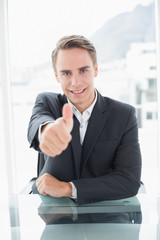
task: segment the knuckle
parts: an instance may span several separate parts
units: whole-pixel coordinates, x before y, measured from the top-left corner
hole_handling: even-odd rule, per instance
[[[47,149],[45,142],[46,141],[41,141],[39,145],[39,146],[42,151],[46,151]]]
[[[71,135],[69,134],[67,134],[66,139],[67,145],[71,140]]]
[[[66,142],[65,144],[64,142],[63,149],[66,149],[68,145],[68,142]]]
[[[39,146],[40,146],[41,149],[44,149],[44,145],[43,141],[41,141]]]
[[[44,179],[48,178],[49,174],[48,173],[44,173],[43,177],[44,175]]]
[[[58,150],[57,153],[57,155],[60,155],[62,152],[62,150]]]

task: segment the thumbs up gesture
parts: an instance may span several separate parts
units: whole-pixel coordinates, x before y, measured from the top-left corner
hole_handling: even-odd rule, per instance
[[[62,112],[62,116],[64,117],[62,117],[66,125],[66,127],[69,132],[70,133],[73,127],[73,114],[71,106],[69,104],[65,104],[63,107]]]
[[[71,134],[70,133],[73,127],[73,114],[71,106],[69,104],[65,104],[63,107],[62,112],[62,117],[57,119],[54,123],[48,123],[42,127],[41,134],[41,141],[39,146],[42,151],[43,152],[48,155],[53,157],[57,155],[60,155],[67,147],[72,138]]]

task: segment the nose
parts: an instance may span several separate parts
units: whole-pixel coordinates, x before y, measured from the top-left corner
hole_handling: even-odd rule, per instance
[[[71,82],[72,80],[72,85],[73,87],[77,87],[80,86],[80,79],[78,75],[79,74],[74,74],[73,76],[72,74],[72,78]]]

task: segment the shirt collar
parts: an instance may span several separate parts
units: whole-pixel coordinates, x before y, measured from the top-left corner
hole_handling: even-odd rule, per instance
[[[87,116],[91,117],[90,116],[96,103],[97,99],[97,90],[95,90],[95,98],[92,104],[81,114],[78,109],[74,106],[68,98],[67,99],[68,102],[72,108],[74,114],[77,115],[77,112],[83,116],[89,115]]]

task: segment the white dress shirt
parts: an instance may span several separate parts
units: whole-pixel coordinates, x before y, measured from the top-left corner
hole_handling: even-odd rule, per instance
[[[89,119],[91,115],[92,111],[97,100],[97,93],[96,91],[96,95],[93,103],[81,114],[77,108],[71,103],[69,99],[68,100],[67,98],[68,102],[72,108],[73,112],[73,113],[76,117],[80,124],[80,130],[79,128],[80,134],[80,142],[82,146],[83,142],[87,128]]]
[[[73,113],[76,117],[80,124],[80,129],[79,127],[80,135],[80,142],[82,146],[84,139],[88,124],[89,120],[90,117],[93,109],[97,100],[97,92],[96,90],[96,95],[94,100],[92,104],[81,114],[77,108],[69,101],[69,100],[68,98],[68,102],[72,108],[73,112]],[[77,190],[75,186],[71,181],[70,183],[72,186],[72,197],[73,199],[77,199]]]

